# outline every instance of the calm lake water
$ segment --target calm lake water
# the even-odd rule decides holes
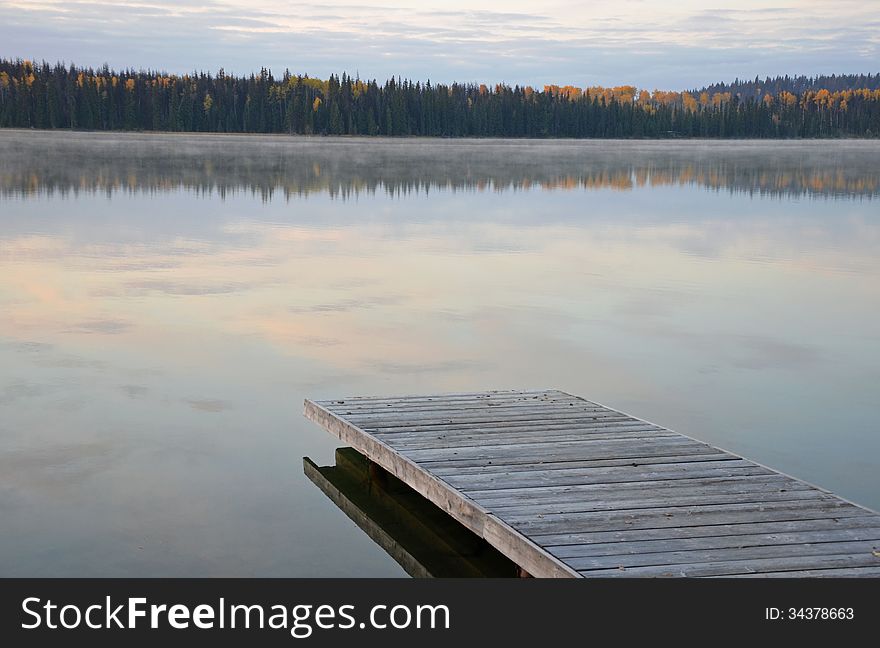
[[[301,416],[303,398],[556,386],[755,459],[876,509],[880,501],[880,142],[640,142],[356,140],[317,138],[76,134],[0,131],[0,575],[396,576],[404,573],[302,475],[302,456],[332,464],[334,439]]]

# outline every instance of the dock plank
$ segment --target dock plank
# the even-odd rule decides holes
[[[474,435],[433,435],[420,439],[411,439],[402,440],[395,438],[390,439],[398,450],[421,450],[482,447],[489,445],[519,445],[535,442],[532,435],[521,433],[513,435],[496,434]],[[595,441],[602,440],[613,441],[623,439],[656,439],[664,437],[677,438],[675,434],[661,430],[630,428],[615,430],[584,431],[570,430],[542,433],[540,443],[554,443],[587,440]],[[381,439],[388,438],[381,435],[375,435]]]
[[[530,466],[531,470],[503,470],[482,474],[448,475],[443,477],[447,482],[467,493],[480,490],[507,489],[523,487],[560,486],[600,483],[623,483],[631,481],[646,483],[659,480],[746,476],[773,474],[768,469],[739,460],[713,461],[635,464],[586,466],[572,468],[558,467]]]
[[[635,555],[705,549],[739,548],[776,545],[791,545],[849,541],[867,541],[873,544],[880,542],[880,527],[867,527],[867,528],[819,530],[782,533],[767,533],[652,540],[567,545],[551,548],[551,553],[563,559],[585,557]]]
[[[709,450],[705,453],[680,455],[672,454],[657,454],[650,456],[638,456],[623,458],[596,459],[533,463],[511,463],[484,461],[468,466],[456,465],[451,467],[440,462],[425,462],[421,464],[435,474],[448,480],[460,477],[484,476],[492,479],[500,473],[506,474],[551,471],[552,470],[572,470],[607,467],[664,465],[675,464],[690,464],[714,462],[727,462],[738,458],[725,452]]]
[[[703,563],[745,561],[753,559],[786,558],[816,556],[833,556],[837,555],[873,557],[872,552],[877,543],[873,541],[851,541],[847,542],[801,543],[782,545],[762,545],[747,547],[729,547],[706,549],[690,549],[686,550],[637,554],[604,556],[574,557],[567,559],[568,563],[580,571],[602,569],[688,565],[698,565]]]
[[[688,564],[583,570],[579,573],[585,577],[687,577],[738,576],[766,572],[793,571],[869,567],[876,567],[877,559],[872,554],[863,552],[856,554],[849,553],[828,555],[786,556],[760,559],[755,558],[736,560]]]
[[[638,446],[624,444],[610,451],[601,452],[595,447],[592,452],[571,453],[567,454],[563,453],[556,457],[550,456],[532,457],[527,454],[516,452],[501,456],[497,455],[470,458],[462,457],[451,457],[429,460],[423,460],[418,463],[424,468],[432,470],[452,467],[456,471],[463,468],[479,466],[516,466],[530,467],[567,462],[579,464],[583,462],[627,459],[631,462],[643,460],[647,458],[662,458],[689,454],[694,455],[704,455],[713,449],[709,446],[698,444],[660,447],[650,444]]]
[[[351,397],[305,402],[305,415],[415,490],[532,575],[544,577],[685,577],[880,576],[880,515],[799,480],[677,432],[559,390],[501,390],[388,397]]]
[[[435,426],[399,426],[395,427],[365,426],[362,429],[378,436],[403,440],[410,436],[416,436],[426,433],[435,435],[450,434],[514,433],[529,432],[543,436],[548,432],[558,430],[581,430],[585,432],[623,429],[627,428],[638,429],[664,429],[641,421],[633,421],[617,417],[612,419],[598,420],[572,420],[553,422],[545,421],[539,424],[532,422],[493,422],[450,424]]]
[[[573,551],[575,556],[580,551],[589,552],[592,545],[615,544],[626,546],[631,543],[656,540],[677,540],[697,538],[730,538],[734,541],[738,536],[760,534],[807,534],[828,531],[870,529],[876,528],[877,520],[869,515],[865,517],[833,518],[811,518],[795,520],[731,523],[701,526],[671,527],[609,531],[599,531],[545,536],[541,538],[544,545],[552,553],[557,554],[561,551]]]

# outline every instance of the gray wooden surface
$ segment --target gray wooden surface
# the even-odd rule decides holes
[[[384,398],[360,397],[305,402],[305,415],[409,485],[536,577],[689,576],[693,577],[880,576],[880,515],[821,489],[696,440],[558,390],[498,391]]]

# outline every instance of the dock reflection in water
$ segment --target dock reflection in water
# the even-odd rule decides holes
[[[306,456],[303,461],[305,475],[365,533],[384,550],[411,576],[419,578],[442,577],[514,577],[518,575],[518,567],[486,542],[458,523],[436,506],[395,477],[376,466],[371,466],[367,459],[352,448],[338,448],[336,452],[336,466],[320,467]]]

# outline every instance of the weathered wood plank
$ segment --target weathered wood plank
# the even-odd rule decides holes
[[[493,435],[530,435],[534,437],[543,437],[553,432],[602,433],[631,430],[635,431],[644,430],[666,433],[672,432],[662,427],[640,422],[621,419],[605,420],[589,420],[560,421],[556,422],[546,421],[541,425],[534,422],[502,421],[483,423],[443,424],[415,427],[382,427],[360,426],[363,430],[373,435],[392,440],[402,440],[455,435],[471,435],[489,439]]]
[[[725,574],[721,576],[709,576],[713,577],[740,578],[875,578],[880,577],[880,566],[874,567],[830,568],[824,569],[802,570],[769,572],[745,574]]]
[[[433,435],[422,439],[413,439],[401,440],[393,436],[374,435],[396,449],[403,451],[444,448],[445,449],[482,447],[490,444],[494,446],[531,444],[536,442],[547,443],[587,440],[599,440],[618,441],[623,439],[636,440],[658,439],[665,437],[677,439],[681,437],[668,431],[644,429],[631,429],[618,431],[579,432],[568,430],[542,434],[539,440],[526,434],[514,435],[492,434],[485,437],[471,435],[437,436]]]
[[[493,390],[482,392],[456,392],[440,394],[405,395],[401,396],[381,397],[363,396],[347,397],[340,399],[329,399],[317,401],[310,401],[322,407],[348,403],[412,403],[420,401],[426,402],[449,401],[463,402],[478,401],[485,399],[528,398],[538,399],[542,396],[563,397],[573,397],[572,395],[556,390]]]
[[[691,564],[647,566],[642,567],[597,569],[579,571],[585,577],[692,577],[725,576],[755,573],[834,568],[877,567],[880,561],[869,552],[855,555],[815,555],[780,557],[761,559],[722,561]]]
[[[784,478],[772,475],[738,477],[700,478],[677,480],[660,480],[652,482],[628,482],[579,485],[560,487],[554,486],[507,490],[494,490],[467,493],[469,497],[487,507],[497,508],[520,509],[544,506],[547,513],[557,512],[556,506],[576,506],[580,504],[592,504],[596,502],[620,502],[642,498],[646,501],[662,501],[666,499],[694,496],[720,494],[757,494],[811,492],[820,495],[826,495],[804,484],[792,483]]]
[[[571,410],[567,409],[553,414],[543,413],[538,410],[507,415],[495,411],[456,415],[431,415],[420,417],[395,416],[391,415],[349,416],[344,417],[362,429],[372,429],[419,426],[426,427],[448,426],[461,424],[518,423],[522,425],[529,424],[544,424],[550,422],[588,423],[593,422],[628,421],[626,417],[601,411]]]
[[[421,413],[427,411],[444,411],[452,409],[459,411],[477,410],[482,411],[500,409],[533,408],[540,404],[554,405],[567,404],[583,405],[598,408],[595,404],[589,404],[581,399],[569,396],[557,396],[549,395],[540,397],[522,396],[500,398],[465,400],[441,400],[413,401],[405,400],[382,402],[372,402],[356,403],[347,401],[343,403],[331,402],[326,402],[322,406],[335,413],[346,415],[350,412],[357,413],[379,413],[391,411],[395,413]]]
[[[851,541],[849,542],[827,542],[815,544],[801,543],[782,545],[767,545],[748,547],[734,547],[677,551],[624,555],[580,557],[568,558],[566,562],[580,571],[598,569],[611,569],[660,566],[695,565],[705,563],[743,561],[747,564],[757,559],[765,559],[816,556],[861,556],[873,558],[880,567],[880,560],[872,555],[876,543],[872,541]]]
[[[514,521],[520,516],[536,515],[546,520],[549,516],[591,512],[589,511],[665,508],[683,506],[703,506],[711,500],[716,503],[753,503],[827,498],[827,495],[813,489],[801,487],[788,490],[775,484],[756,484],[744,483],[710,485],[692,488],[680,487],[667,487],[655,491],[649,488],[633,488],[620,491],[578,492],[561,493],[554,497],[543,497],[525,498],[515,496],[497,497],[490,499],[475,496],[473,500]],[[731,499],[727,502],[722,502],[727,498]]]
[[[767,490],[762,492],[730,493],[709,493],[697,495],[682,495],[674,497],[647,497],[643,495],[629,499],[613,499],[551,503],[530,504],[504,506],[499,504],[488,505],[501,516],[515,526],[526,517],[536,517],[541,520],[553,521],[563,516],[605,511],[649,511],[653,509],[696,506],[708,507],[735,504],[815,501],[828,497],[815,490],[803,490],[788,492],[779,492],[775,490]]]
[[[639,421],[616,418],[612,420],[583,420],[552,422],[546,421],[539,425],[532,422],[527,423],[502,421],[490,423],[471,423],[446,425],[410,426],[387,427],[362,426],[361,429],[371,434],[389,438],[406,435],[415,436],[422,434],[479,433],[504,432],[516,433],[523,432],[530,432],[537,436],[542,436],[546,432],[556,430],[565,430],[600,431],[604,429],[612,430],[629,428],[640,429],[650,429],[668,431],[664,428]]]
[[[491,465],[507,466],[518,465],[532,467],[565,462],[575,464],[586,461],[613,460],[641,460],[651,457],[665,458],[671,456],[679,456],[687,454],[702,455],[711,450],[711,447],[695,443],[665,447],[658,447],[652,444],[636,446],[623,444],[620,448],[607,449],[593,448],[584,449],[580,452],[549,454],[537,457],[518,452],[503,455],[481,456],[469,458],[455,456],[432,459],[422,459],[418,462],[420,466],[433,472],[437,469],[452,467],[456,469],[476,466]]]
[[[531,432],[534,437],[541,437],[552,431],[565,430],[587,434],[591,432],[602,433],[630,430],[649,430],[659,432],[671,432],[665,428],[641,422],[616,418],[603,420],[574,418],[568,420],[546,421],[542,424],[539,420],[533,421],[493,421],[477,423],[440,423],[412,427],[408,426],[380,426],[362,425],[357,427],[368,433],[388,439],[401,438],[399,439],[416,438],[420,435],[472,434],[479,435],[527,433]],[[681,434],[673,433],[683,438]]]
[[[605,459],[595,459],[531,463],[510,463],[487,461],[478,461],[471,465],[445,464],[441,462],[421,462],[422,466],[444,479],[457,476],[463,477],[476,477],[485,476],[489,478],[499,474],[508,474],[538,472],[558,470],[575,470],[608,467],[631,466],[636,467],[643,466],[705,463],[723,463],[740,460],[736,456],[720,451],[711,451],[707,453],[678,455],[662,454],[655,455]]]
[[[563,547],[570,551],[589,550],[589,545],[621,543],[622,545],[654,540],[670,540],[694,538],[736,537],[740,535],[763,534],[808,533],[819,531],[865,529],[875,528],[880,522],[876,516],[840,517],[836,518],[824,517],[807,517],[803,519],[754,522],[750,521],[700,526],[645,528],[553,534],[538,535],[534,536],[542,545],[555,554]]]
[[[457,475],[453,472],[442,476],[445,481],[465,492],[484,490],[608,483],[617,483],[633,481],[646,482],[668,479],[686,479],[711,477],[763,475],[774,474],[767,469],[742,460],[684,462],[668,464],[629,464],[609,466],[568,468],[557,468],[545,469],[542,465],[530,466],[530,470],[506,470],[482,474]]]
[[[357,423],[375,420],[403,420],[409,418],[417,421],[425,419],[450,417],[455,418],[490,416],[501,418],[511,416],[543,414],[549,415],[576,412],[582,415],[600,415],[620,417],[620,414],[600,407],[568,400],[543,400],[539,401],[522,401],[495,404],[485,403],[463,407],[454,404],[439,404],[428,407],[423,406],[406,408],[389,406],[377,408],[351,408],[344,405],[331,406],[326,409]]]
[[[504,516],[512,526],[543,544],[547,541],[540,536],[585,531],[608,531],[630,529],[693,526],[702,526],[712,524],[729,524],[739,522],[753,522],[832,517],[854,517],[871,514],[864,510],[842,502],[830,496],[823,499],[799,502],[740,503],[707,507],[691,506],[629,510],[613,512],[591,512],[560,515],[549,515],[539,518],[532,516],[523,516],[521,520],[510,516]]]
[[[861,528],[842,528],[826,530],[802,531],[783,533],[769,533],[711,536],[654,540],[635,540],[631,541],[568,545],[549,547],[550,552],[562,559],[585,557],[631,555],[704,549],[718,549],[778,545],[789,545],[849,541],[866,541],[876,543],[880,542],[880,526]]]
[[[532,463],[538,460],[551,461],[563,458],[572,459],[582,459],[606,456],[625,456],[625,453],[652,451],[664,449],[680,453],[689,450],[696,452],[704,452],[708,446],[685,438],[670,437],[663,437],[647,441],[632,442],[626,439],[616,440],[592,440],[588,438],[575,441],[555,443],[537,439],[533,442],[504,445],[486,445],[475,448],[414,450],[406,453],[416,462],[441,460],[448,461],[461,461],[477,459],[490,459],[521,458]]]
[[[518,413],[542,410],[549,412],[561,412],[569,409],[621,414],[600,405],[565,396],[552,396],[535,398],[520,398],[504,400],[477,400],[464,403],[460,401],[433,401],[418,403],[385,403],[370,405],[332,404],[324,406],[330,411],[347,417],[368,418],[376,416],[391,416],[399,418],[405,416],[423,418],[426,414],[445,411],[456,415],[490,413],[503,413],[514,415]]]

